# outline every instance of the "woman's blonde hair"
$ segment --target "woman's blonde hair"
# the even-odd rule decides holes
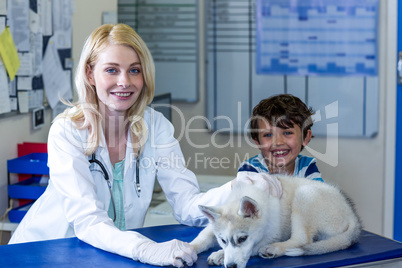
[[[127,118],[129,122],[129,128],[131,131],[132,142],[139,141],[141,145],[146,141],[147,134],[143,117],[146,106],[150,104],[154,96],[155,86],[155,69],[152,57],[145,43],[142,39],[130,26],[123,24],[104,24],[93,31],[86,41],[82,51],[78,65],[76,69],[75,82],[78,98],[77,102],[68,105],[77,109],[67,108],[59,117],[70,118],[77,129],[82,129],[89,128],[89,133],[88,140],[86,145],[85,152],[88,155],[92,154],[98,148],[102,131],[102,116],[99,110],[99,106],[95,87],[90,84],[87,75],[87,66],[93,68],[96,63],[98,56],[104,49],[110,45],[125,45],[133,48],[137,54],[141,62],[144,85],[138,98],[132,107],[127,111]]]

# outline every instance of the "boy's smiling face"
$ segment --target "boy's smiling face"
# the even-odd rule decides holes
[[[301,150],[302,146],[306,146],[310,140],[312,135],[311,129],[309,130],[305,138],[303,140],[301,127],[293,123],[293,127],[285,129],[276,126],[272,126],[267,120],[258,119],[258,141],[254,140],[261,152],[271,174],[279,173],[284,174],[293,175],[295,165],[295,161]]]

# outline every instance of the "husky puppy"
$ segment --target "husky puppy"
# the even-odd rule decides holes
[[[258,255],[264,258],[273,258],[285,255],[292,256],[323,254],[347,248],[358,241],[361,230],[361,222],[350,201],[339,189],[329,184],[298,177],[276,176],[282,186],[282,196],[276,196],[268,193],[256,184],[248,184],[241,181],[237,182],[233,188],[229,199],[224,205],[216,207],[199,206],[203,213],[208,217],[209,223],[191,243],[198,253],[205,251],[219,243],[222,249],[211,254],[207,260],[210,265],[223,265],[227,268],[245,268],[250,257]],[[268,174],[250,172],[249,176],[273,176]]]

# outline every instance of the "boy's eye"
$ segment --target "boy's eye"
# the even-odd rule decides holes
[[[284,131],[284,135],[289,135],[294,134],[290,131],[286,131],[285,133]]]
[[[272,137],[272,133],[267,133],[262,136],[266,137]]]

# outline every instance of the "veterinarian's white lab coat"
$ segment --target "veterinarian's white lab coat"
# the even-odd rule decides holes
[[[50,181],[45,193],[35,202],[26,215],[11,238],[10,243],[15,243],[62,238],[76,236],[80,239],[98,248],[131,258],[133,250],[144,239],[140,234],[131,231],[125,232],[121,231],[114,226],[112,219],[108,217],[107,212],[111,198],[106,181],[100,172],[92,171],[94,167],[99,170],[98,164],[90,167],[89,157],[84,155],[84,147],[89,131],[75,129],[70,121],[65,119],[58,119],[51,127],[48,140],[48,163],[50,170]],[[185,168],[184,158],[177,140],[173,137],[174,129],[170,122],[159,113],[147,107],[144,116],[148,132],[148,139],[142,151],[140,170],[141,196],[137,198],[135,179],[136,162],[132,147],[127,146],[124,173],[124,198],[125,224],[127,229],[142,227],[148,207],[151,201],[156,174],[159,182],[173,208],[175,218],[183,224],[199,226],[207,224],[207,220],[198,208],[198,204],[213,205],[224,203],[230,191],[230,182],[204,194],[199,192],[199,188],[195,175]],[[111,182],[113,183],[112,168],[107,148],[103,140],[96,153],[96,158],[102,162],[108,171]]]

